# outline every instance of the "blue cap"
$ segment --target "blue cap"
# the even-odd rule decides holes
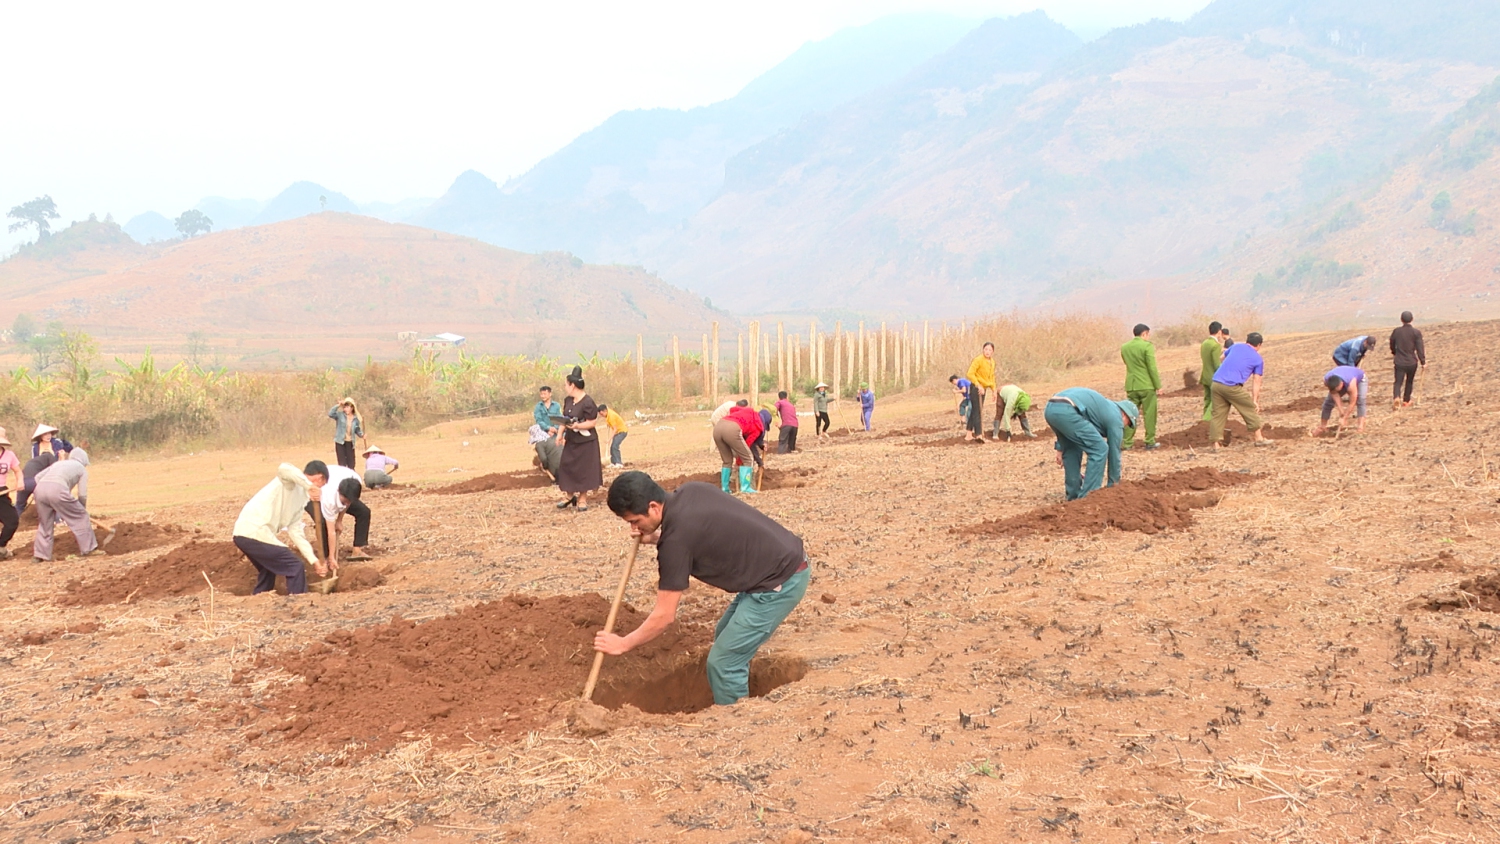
[[[1132,402],[1128,400],[1123,400],[1116,402],[1118,406],[1126,415],[1132,428],[1136,427],[1139,414],[1137,406]]]

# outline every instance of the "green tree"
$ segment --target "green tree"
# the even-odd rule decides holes
[[[207,341],[206,333],[199,331],[194,331],[187,335],[186,353],[191,363],[195,366],[200,366],[200,359],[206,357],[210,350]]]
[[[191,238],[198,234],[211,232],[213,221],[204,213],[196,209],[189,209],[175,219],[175,225],[179,232],[186,238]]]
[[[58,336],[58,352],[68,385],[68,391],[73,399],[80,400],[86,397],[90,389],[93,366],[97,360],[98,350],[97,342],[89,335],[80,331],[62,331]]]
[[[12,233],[35,225],[38,233],[38,241],[46,238],[50,233],[50,221],[59,218],[55,203],[49,195],[45,195],[12,208],[8,213],[8,217],[17,220],[8,227]]]
[[[25,313],[20,313],[14,320],[12,328],[12,336],[15,342],[24,344],[31,340],[38,330],[35,320]]]

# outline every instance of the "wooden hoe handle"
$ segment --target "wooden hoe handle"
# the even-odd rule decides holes
[[[605,624],[605,633],[613,633],[617,617],[633,568],[642,541],[637,536],[631,547],[610,609]],[[602,666],[605,654],[601,651],[595,651],[593,663],[581,697],[585,701],[591,700]]]

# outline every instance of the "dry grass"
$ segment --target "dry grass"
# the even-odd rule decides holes
[[[1259,310],[1248,306],[1235,306],[1222,309],[1213,314],[1196,311],[1188,317],[1168,325],[1152,326],[1152,340],[1161,347],[1170,347],[1196,345],[1206,337],[1210,322],[1218,321],[1229,327],[1232,338],[1243,339],[1249,332],[1262,331],[1264,323]]]

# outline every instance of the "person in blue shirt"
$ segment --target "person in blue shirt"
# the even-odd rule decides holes
[[[1222,440],[1231,406],[1239,411],[1253,437],[1254,446],[1271,445],[1262,432],[1263,423],[1259,414],[1259,398],[1264,369],[1264,360],[1259,351],[1264,341],[1260,333],[1252,332],[1246,336],[1246,342],[1227,348],[1211,383],[1212,403],[1209,436],[1215,450],[1222,448]]]
[[[558,425],[552,421],[551,416],[562,416],[562,409],[560,404],[552,399],[552,389],[548,386],[542,386],[539,390],[539,400],[533,410],[534,424],[550,435],[556,436],[558,429]]]
[[[872,431],[872,417],[875,404],[875,395],[866,382],[861,382],[860,389],[858,396],[861,406],[861,415],[864,431]]]
[[[1362,335],[1350,339],[1338,345],[1332,354],[1332,358],[1336,366],[1358,367],[1367,353],[1374,349],[1376,342],[1375,337],[1368,335]]]
[[[1065,470],[1065,492],[1067,500],[1076,500],[1101,487],[1107,479],[1108,487],[1118,484],[1121,474],[1121,451],[1127,427],[1133,433],[1139,413],[1134,403],[1127,400],[1116,402],[1091,389],[1078,387],[1062,390],[1047,401],[1043,415],[1056,436],[1056,461]],[[1081,468],[1086,454],[1086,470]]]
[[[949,381],[953,386],[957,402],[958,414],[962,423],[967,420],[971,404],[970,390],[972,383],[969,379],[960,377],[956,374],[950,376]]]
[[[1354,366],[1339,366],[1325,374],[1323,382],[1328,391],[1322,407],[1320,424],[1311,432],[1314,437],[1327,431],[1333,410],[1338,409],[1340,417],[1339,425],[1341,429],[1348,426],[1350,414],[1357,416],[1357,431],[1363,433],[1366,419],[1368,380],[1364,371]]]

